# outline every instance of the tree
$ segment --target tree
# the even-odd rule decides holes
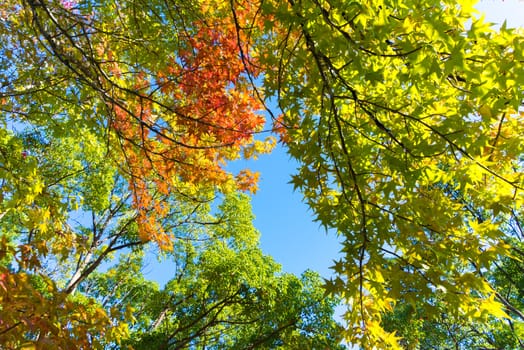
[[[254,139],[254,134],[262,129],[265,120],[258,112],[261,107],[246,79],[246,67],[237,54],[237,37],[234,31],[224,30],[233,25],[231,19],[205,13],[203,6],[189,2],[171,6],[162,1],[154,2],[133,1],[123,4],[113,1],[46,2],[42,1],[28,1],[19,6],[10,1],[3,5],[4,54],[2,58],[3,106],[7,118],[35,125],[47,125],[52,121],[59,124],[66,115],[69,120],[88,124],[106,134],[115,160],[127,174],[133,190],[132,200],[139,214],[141,238],[169,245],[169,239],[159,223],[146,217],[153,208],[158,217],[162,217],[161,199],[151,196],[151,187],[164,195],[171,191],[185,192],[192,197],[198,186],[217,187],[227,191],[237,186],[244,190],[254,189],[256,175],[244,170],[235,177],[224,169],[225,162],[244,156],[249,158],[272,149],[271,138],[265,142]],[[249,67],[249,74],[257,75],[256,68]]]
[[[482,20],[473,16],[472,1],[346,1],[291,0],[284,2],[260,2],[261,14],[273,17],[265,25],[266,36],[256,50],[264,67],[264,87],[268,96],[276,96],[281,114],[275,125],[289,153],[302,165],[292,181],[323,226],[343,237],[344,258],[334,264],[337,276],[326,285],[329,291],[343,296],[347,304],[347,340],[367,348],[399,348],[396,333],[384,331],[382,317],[398,303],[417,304],[429,319],[438,319],[443,311],[466,320],[509,319],[511,311],[497,287],[486,275],[505,256],[520,256],[510,242],[513,236],[504,227],[518,222],[518,212],[523,206],[524,175],[522,170],[524,117],[521,111],[523,72],[523,37],[521,32],[502,26],[498,32]]]
[[[209,222],[211,200],[241,190],[255,190],[256,175],[246,170],[235,175],[227,172],[226,162],[241,157],[250,158],[270,150],[273,141],[254,138],[266,122],[259,112],[275,96],[279,111],[273,113],[276,133],[301,166],[292,180],[322,225],[342,235],[344,258],[333,265],[337,276],[327,283],[327,291],[343,298],[347,303],[345,339],[365,347],[399,348],[400,340],[384,316],[407,303],[437,324],[470,325],[501,318],[511,325],[522,312],[510,293],[503,294],[509,282],[490,274],[500,266],[518,268],[523,200],[523,115],[521,111],[524,41],[521,32],[503,26],[498,32],[472,14],[472,0],[417,1],[407,0],[349,2],[336,0],[241,1],[184,1],[173,4],[163,1],[5,1],[0,6],[0,103],[3,125],[1,136],[2,177],[0,297],[2,301],[0,335],[11,348],[30,340],[42,346],[52,340],[62,347],[116,344],[128,335],[132,309],[104,310],[97,295],[82,294],[79,290],[112,255],[138,251],[150,241],[167,254],[177,254],[179,238]],[[171,346],[177,326],[164,324],[167,333],[150,334],[154,340]],[[238,297],[253,299],[250,287],[232,279]],[[161,315],[150,309],[139,333]],[[291,301],[309,288],[305,280],[291,297]],[[114,282],[108,277],[95,283],[97,289]],[[197,311],[190,313],[195,323],[206,322]],[[209,288],[226,300],[216,285]],[[254,314],[241,309],[238,317]],[[92,335],[108,328],[102,337]],[[443,313],[450,321],[440,322]]]
[[[234,193],[227,195],[216,216],[210,214],[210,202],[197,205],[178,192],[164,198],[171,209],[162,226],[175,237],[172,250],[164,252],[172,261],[173,278],[162,291],[140,273],[144,266],[143,258],[148,245],[140,239],[137,216],[129,186],[115,164],[106,160],[107,145],[83,127],[61,131],[56,137],[52,131],[44,128],[16,135],[7,133],[2,151],[4,158],[4,189],[17,179],[25,185],[32,183],[40,190],[30,188],[24,198],[20,192],[3,192],[8,201],[2,222],[4,252],[0,287],[2,331],[0,338],[3,347],[10,349],[33,344],[38,348],[120,348],[130,344],[137,349],[159,343],[168,348],[187,348],[197,343],[220,348],[237,346],[273,348],[277,344],[286,348],[321,346],[337,348],[340,328],[332,318],[336,299],[324,296],[319,276],[309,272],[300,279],[290,274],[280,274],[278,265],[258,249],[258,234],[252,225],[253,218],[247,196]],[[22,155],[23,149],[31,149],[31,155]],[[10,210],[12,203],[17,203],[17,210]],[[28,182],[26,173],[35,174]]]
[[[125,334],[125,325],[111,325],[105,311],[91,300],[82,301],[72,295],[78,283],[101,264],[113,250],[142,244],[138,239],[133,238],[129,229],[117,229],[103,225],[116,221],[114,208],[126,201],[126,196],[121,194],[122,180],[115,177],[115,167],[104,159],[106,146],[84,127],[61,131],[58,136],[50,129],[30,129],[16,135],[3,129],[4,137],[0,152],[2,156],[2,221],[0,227],[2,238],[0,249],[2,253],[0,295],[2,301],[0,343],[9,350],[34,343],[40,348],[62,348],[98,346],[91,338],[92,334],[106,335],[108,339],[115,339]],[[92,221],[75,222],[82,210],[91,215]]]
[[[440,314],[434,318],[428,318],[425,313],[423,302],[409,303],[404,300],[399,302],[392,311],[386,313],[383,317],[386,331],[395,331],[402,337],[401,344],[404,348],[413,349],[513,349],[523,348],[524,324],[522,299],[524,292],[524,287],[522,259],[522,238],[514,238],[510,240],[514,253],[514,257],[508,256],[496,261],[490,269],[483,274],[497,293],[497,298],[503,302],[506,311],[510,317],[503,320],[491,317],[481,322],[469,319],[462,315],[450,314],[438,295],[427,301],[440,310]],[[519,230],[518,225],[514,229]]]
[[[332,318],[336,299],[324,296],[319,275],[308,271],[300,278],[290,274],[282,274],[278,265],[269,257],[262,254],[258,247],[258,232],[254,229],[247,195],[232,195],[226,198],[219,213],[220,221],[197,234],[190,232],[184,240],[179,240],[170,256],[173,277],[162,289],[148,281],[140,273],[143,255],[134,253],[123,255],[119,263],[104,273],[92,274],[80,287],[82,292],[99,300],[106,309],[119,310],[118,315],[124,314],[127,308],[133,308],[133,315],[136,321],[133,325],[130,336],[123,345],[131,345],[135,349],[172,349],[201,348],[218,349],[239,348],[243,349],[306,348],[340,348],[340,327]]]
[[[246,81],[244,65],[236,54],[236,35],[216,30],[227,23],[227,18],[205,18],[203,6],[189,2],[176,5],[158,2],[32,1],[7,1],[0,4],[0,35],[1,181],[0,301],[0,341],[6,349],[32,345],[41,348],[96,348],[108,342],[118,343],[129,334],[130,312],[119,314],[106,309],[92,297],[78,292],[79,285],[122,251],[142,249],[150,241],[169,252],[177,240],[177,230],[206,222],[198,220],[208,213],[212,200],[221,193],[255,189],[256,175],[246,170],[234,175],[224,169],[227,161],[241,157],[249,158],[270,150],[272,142],[255,140],[254,136],[264,124],[259,105]]]
[[[280,273],[278,265],[260,252],[248,198],[236,190],[253,191],[257,175],[244,170],[236,176],[225,171],[226,162],[240,157],[249,158],[270,150],[272,140],[260,141],[253,138],[265,121],[257,111],[260,107],[247,80],[247,67],[237,54],[237,34],[220,27],[234,24],[231,18],[209,17],[205,6],[182,3],[175,6],[164,2],[56,2],[30,1],[21,4],[10,2],[0,4],[2,52],[0,59],[2,123],[0,149],[1,204],[0,283],[0,342],[5,349],[31,348],[55,349],[147,347],[155,344],[164,348],[189,348],[198,344],[216,348],[257,348],[338,347],[341,327],[332,320],[336,298],[324,296],[319,276],[308,272],[302,278]],[[162,290],[142,275],[145,251],[156,243],[158,254],[173,260],[173,280]],[[223,199],[220,213],[212,216],[212,208]]]
[[[385,314],[385,320],[386,328],[391,331],[396,331],[403,337],[402,346],[409,348],[420,348],[424,349],[443,348],[468,349],[472,348],[487,349],[511,349],[522,348],[524,314],[522,300],[524,289],[522,274],[523,269],[522,262],[523,251],[522,246],[523,233],[522,228],[522,209],[513,211],[512,218],[500,226],[506,236],[506,241],[511,248],[511,255],[501,256],[487,268],[479,272],[494,289],[496,298],[504,305],[504,310],[510,317],[503,318],[489,317],[480,321],[471,319],[460,314],[450,315],[445,305],[439,300],[438,295],[427,301],[433,304],[441,311],[434,320],[424,316],[424,309],[418,301],[409,305],[402,304]],[[489,213],[479,210],[476,215],[482,222]]]

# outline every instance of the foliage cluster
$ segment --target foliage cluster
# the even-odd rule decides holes
[[[474,15],[473,0],[398,0],[176,1],[147,0],[4,0],[0,5],[0,339],[4,348],[235,348],[336,348],[341,338],[365,348],[517,348],[524,337],[523,284],[524,151],[522,102],[524,35],[504,25],[498,30]],[[255,192],[257,175],[248,169],[232,174],[226,164],[238,158],[252,159],[273,149],[274,137],[258,138],[266,124],[262,111],[273,118],[273,129],[285,148],[301,164],[291,180],[321,224],[341,236],[343,257],[332,266],[336,276],[324,286],[313,272],[299,277],[281,273],[275,262],[260,252],[246,192]],[[145,252],[152,247],[173,264],[172,279],[162,289],[144,277]],[[345,300],[344,330],[331,318],[337,299]],[[271,109],[271,99],[277,100],[278,108]]]

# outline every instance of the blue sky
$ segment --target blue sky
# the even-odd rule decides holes
[[[282,147],[278,146],[271,154],[262,156],[257,160],[249,163],[251,168],[261,172],[261,179],[259,183],[259,190],[252,200],[253,210],[256,217],[255,226],[261,233],[261,247],[264,252],[272,256],[275,260],[283,265],[283,269],[287,272],[299,274],[308,269],[316,270],[324,277],[329,277],[331,273],[329,269],[340,248],[334,232],[328,233],[315,222],[313,222],[313,214],[302,201],[302,195],[298,192],[293,191],[293,187],[289,182],[291,176],[295,171],[298,164],[289,158]]]
[[[518,27],[524,25],[524,0],[480,0],[475,7],[475,8],[485,13],[487,21],[493,22],[498,25],[501,25],[506,18],[509,27]]]

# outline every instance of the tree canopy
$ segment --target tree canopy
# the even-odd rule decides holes
[[[524,127],[522,104],[524,37],[521,31],[503,25],[497,30],[476,15],[471,0],[392,0],[370,1],[320,0],[255,1],[63,0],[4,0],[0,5],[0,342],[7,348],[195,348],[335,348],[341,339],[364,348],[409,348],[438,346],[512,348],[524,337],[523,283]],[[246,169],[233,174],[226,165],[231,161],[270,152],[277,138],[300,165],[291,180],[321,225],[341,236],[343,257],[333,265],[334,277],[323,286],[314,272],[299,277],[281,273],[275,262],[260,252],[246,193],[255,192],[258,174]],[[173,262],[172,281],[160,288],[142,274],[147,249]],[[331,318],[338,299],[346,305],[343,330]],[[267,124],[275,134],[264,139]]]
[[[301,166],[293,181],[315,213],[318,221],[344,237],[343,250],[345,257],[335,263],[336,278],[327,285],[329,290],[344,296],[348,303],[346,337],[369,348],[378,343],[395,347],[397,340],[393,332],[383,332],[380,317],[398,302],[418,304],[429,318],[439,318],[443,310],[465,319],[505,318],[513,306],[485,275],[505,255],[519,260],[523,254],[511,241],[522,239],[523,177],[522,167],[524,118],[519,108],[522,101],[522,34],[503,25],[498,32],[472,14],[472,3],[467,1],[387,1],[381,2],[291,1],[270,9],[284,25],[276,30],[274,53],[265,57],[278,69],[267,71],[268,90],[278,95],[281,111],[282,139]]]

